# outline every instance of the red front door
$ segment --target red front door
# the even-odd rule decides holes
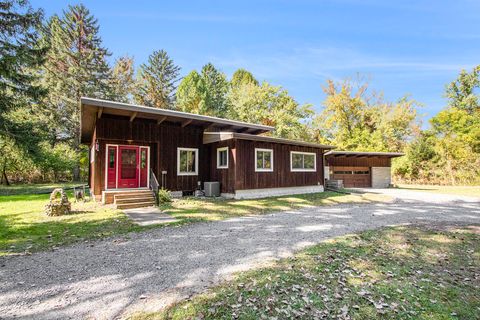
[[[118,165],[119,165],[118,184],[118,188],[139,188],[139,147],[133,146],[119,146]]]
[[[107,187],[108,189],[112,189],[117,187],[116,182],[117,184],[117,146],[108,146],[107,153]]]

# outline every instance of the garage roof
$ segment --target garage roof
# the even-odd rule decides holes
[[[85,97],[82,97],[80,102],[81,106],[81,118],[80,122],[81,128],[81,139],[82,143],[91,142],[96,119],[101,117],[102,114],[110,114],[131,117],[131,119],[136,118],[153,119],[160,123],[164,121],[169,122],[177,123],[183,126],[190,125],[195,125],[202,126],[210,130],[240,132],[254,134],[258,134],[273,131],[274,127],[220,118],[189,113],[171,110],[124,103]]]
[[[325,156],[331,156],[335,157],[339,156],[354,157],[386,157],[390,158],[403,156],[404,154],[405,153],[391,152],[369,152],[347,151],[340,151],[334,150],[336,151],[330,151],[326,153],[325,152]]]

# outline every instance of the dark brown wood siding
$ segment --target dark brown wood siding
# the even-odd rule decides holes
[[[235,189],[236,171],[236,165],[235,167],[236,159],[236,155],[235,140],[230,140],[214,143],[208,145],[210,158],[208,159],[210,166],[210,181],[219,181],[221,186],[221,193],[234,193]],[[221,148],[223,147],[228,147],[228,163],[229,165],[227,169],[217,169],[217,148]]]
[[[336,157],[332,156],[326,156],[326,166],[348,166],[353,167],[351,166],[366,167],[391,167],[391,158],[387,157],[377,157],[379,156],[371,157],[363,157],[341,156]]]
[[[150,146],[150,165],[159,181],[161,181],[161,171],[167,171],[166,178],[166,188],[173,191],[184,191],[195,190],[197,187],[197,181],[205,181],[209,176],[210,167],[208,164],[208,150],[203,144],[203,128],[196,126],[188,126],[183,128],[175,124],[166,123],[158,124],[154,121],[143,119],[136,119],[131,123],[128,118],[105,115],[97,120],[96,129],[96,138],[99,142],[100,149],[97,153],[97,159],[94,170],[101,174],[96,174],[93,182],[94,190],[94,194],[101,194],[101,191],[105,189],[105,160],[106,144],[135,145]],[[199,149],[199,161],[198,176],[177,176],[177,147],[195,148]]]
[[[95,161],[91,166],[91,177],[90,182],[94,194],[98,196],[105,188],[105,157],[107,144],[150,146],[150,165],[160,183],[162,179],[162,171],[166,171],[166,188],[172,191],[192,191],[196,189],[198,181],[219,181],[221,185],[221,191],[225,193],[232,193],[236,190],[304,186],[323,185],[323,154],[325,150],[317,148],[290,145],[279,143],[242,140],[238,139],[219,142],[203,145],[203,127],[190,125],[183,128],[180,125],[166,122],[159,124],[155,121],[144,119],[135,119],[131,123],[127,117],[104,115],[96,122],[94,145],[97,140],[100,148],[96,152]],[[199,149],[199,161],[198,176],[177,176],[177,150],[180,147]],[[290,151],[316,152],[316,172],[291,172],[290,165]],[[255,172],[255,148],[274,149],[274,172]],[[216,169],[216,148],[229,146],[229,169]]]
[[[324,185],[323,168],[323,149],[314,148],[275,143],[243,140],[235,140],[236,156],[236,178],[235,189],[240,190],[262,188],[270,188],[287,187],[320,185]],[[290,163],[290,151],[299,151],[316,153],[316,172],[291,172]],[[273,149],[273,172],[255,172],[255,148]]]

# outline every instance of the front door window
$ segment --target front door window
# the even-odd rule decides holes
[[[136,177],[136,167],[137,165],[136,160],[137,150],[135,149],[123,149],[121,152],[121,159],[122,163],[121,178],[124,179],[135,179]]]

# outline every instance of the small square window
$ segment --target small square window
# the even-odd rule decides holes
[[[217,148],[217,169],[224,169],[228,168],[228,147],[225,147],[221,148]]]
[[[260,172],[272,172],[273,170],[273,150],[271,149],[260,149],[256,148],[255,151],[255,157],[256,167],[255,171]]]

